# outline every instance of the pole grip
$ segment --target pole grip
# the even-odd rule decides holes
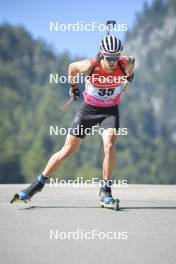
[[[113,29],[116,24],[116,21],[114,20],[109,20],[106,22],[107,30],[107,35],[111,34],[110,33],[110,29],[111,31],[112,27]]]

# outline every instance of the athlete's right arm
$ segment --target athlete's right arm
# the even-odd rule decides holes
[[[91,59],[84,59],[86,60],[77,61],[69,64],[68,69],[68,75],[69,83],[73,84],[71,85],[76,85],[76,82],[74,80],[76,75],[77,77],[77,74],[82,73],[87,73],[89,70],[91,66]]]

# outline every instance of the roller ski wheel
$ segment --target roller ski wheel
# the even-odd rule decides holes
[[[103,208],[107,208],[117,210],[115,211],[119,210],[119,203],[120,203],[119,199],[114,199],[109,202],[105,201],[100,201],[100,207]]]
[[[111,188],[112,187],[104,186],[106,187],[102,187],[101,186],[99,195],[100,199],[100,207],[103,208],[107,208],[117,210],[119,209],[119,203],[120,203],[119,199],[115,199],[112,197]]]
[[[26,203],[32,200],[30,198],[26,199],[22,199],[19,194],[15,194],[11,201],[10,202],[11,204],[15,202],[22,202]]]

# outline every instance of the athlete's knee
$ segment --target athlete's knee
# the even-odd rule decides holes
[[[109,142],[105,144],[104,147],[104,152],[105,156],[109,156],[113,154],[115,150],[115,143]]]

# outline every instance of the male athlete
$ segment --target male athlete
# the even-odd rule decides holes
[[[12,202],[17,198],[25,201],[31,198],[36,193],[42,190],[49,176],[60,167],[64,160],[76,152],[86,135],[86,129],[90,129],[94,126],[98,124],[104,129],[102,135],[104,149],[103,172],[103,178],[102,185],[100,188],[100,202],[107,204],[115,203],[111,193],[111,186],[113,170],[115,165],[115,148],[119,126],[119,112],[118,108],[123,90],[122,88],[125,78],[128,81],[132,81],[134,73],[134,58],[120,55],[123,48],[121,40],[112,35],[109,35],[104,37],[100,43],[100,49],[96,59],[88,59],[71,63],[68,68],[68,74],[70,77],[71,89],[71,93],[74,98],[77,99],[80,93],[78,88],[78,84],[74,82],[74,76],[80,73],[83,73],[89,77],[85,82],[85,89],[83,94],[84,98],[84,103],[74,119],[70,128],[82,127],[76,135],[71,131],[67,136],[64,146],[50,158],[41,175],[38,176],[32,184],[14,197],[11,202]]]

